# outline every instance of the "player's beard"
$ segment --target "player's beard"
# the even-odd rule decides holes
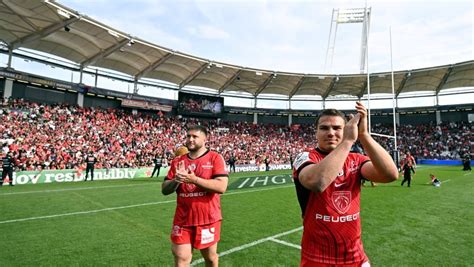
[[[195,145],[187,144],[188,150],[191,152],[195,152],[199,150],[202,146],[203,145],[193,144]]]

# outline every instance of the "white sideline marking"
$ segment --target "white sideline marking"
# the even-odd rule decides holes
[[[32,217],[2,221],[0,221],[0,224],[4,224],[16,222],[20,222],[34,220],[45,219],[59,217],[77,215],[87,214],[91,213],[95,213],[114,210],[131,208],[144,206],[164,204],[168,203],[177,202],[174,198],[173,200],[154,202],[145,203],[125,206],[114,207],[95,210],[83,211],[67,213],[57,214],[42,216]],[[238,194],[247,193],[257,192],[270,190],[291,187],[289,186],[278,186],[274,187],[254,190],[248,190],[240,192],[232,192],[222,195],[222,196]]]
[[[41,193],[60,192],[66,191],[85,190],[97,189],[106,188],[110,188],[127,187],[140,186],[144,185],[148,185],[150,183],[139,183],[141,184],[121,185],[103,186],[87,187],[67,188],[66,189],[44,190],[32,191],[16,192],[4,193],[0,194],[0,196],[7,195],[27,194],[37,193]]]
[[[249,190],[233,192],[223,194],[222,196],[238,194],[246,193],[250,192],[263,191],[271,190],[283,188],[294,187],[294,185],[287,185],[285,186],[277,186],[269,188],[257,189],[253,190]]]
[[[451,180],[452,179],[447,179],[449,180],[441,181],[441,184],[445,183]]]
[[[301,250],[301,246],[299,245],[294,244],[292,243],[277,239],[273,238],[272,238],[269,240],[280,244],[281,244]]]
[[[221,257],[238,251],[243,250],[268,241],[274,241],[271,239],[273,239],[293,233],[299,231],[303,229],[303,227],[299,227],[279,234],[257,240],[237,247],[235,247],[226,251],[217,254]],[[196,260],[191,263],[191,267],[196,265],[204,262],[204,258],[199,258],[201,259]]]
[[[471,173],[470,171],[469,173],[465,173],[464,176],[470,175]]]
[[[24,218],[20,219],[16,219],[4,221],[0,221],[0,224],[4,224],[9,223],[26,221],[33,220],[52,218],[59,217],[77,215],[83,214],[96,213],[100,212],[107,211],[122,209],[138,207],[151,205],[162,204],[166,203],[175,202],[175,200],[170,200],[168,201],[152,202],[125,206],[108,208],[101,209],[95,210],[84,211],[68,213],[58,214],[43,216]]]

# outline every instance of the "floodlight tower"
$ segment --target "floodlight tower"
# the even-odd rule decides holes
[[[368,47],[367,43],[368,41],[368,35],[370,23],[370,18],[371,8],[363,7],[365,8],[339,9],[333,9],[332,15],[329,35],[327,53],[326,51],[325,70],[327,72],[332,72],[333,59],[335,50],[335,46],[338,24],[356,23],[363,23],[362,32],[361,43],[360,66],[360,73],[364,73],[365,69],[366,60]]]

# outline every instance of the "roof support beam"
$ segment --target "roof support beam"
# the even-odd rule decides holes
[[[157,68],[161,65],[165,63],[168,59],[172,57],[174,54],[175,53],[171,52],[162,57],[158,60],[154,62],[139,72],[135,75],[135,79],[139,80],[141,78]]]
[[[239,78],[242,71],[242,69],[238,69],[236,73],[229,79],[228,79],[224,85],[219,88],[218,93],[220,94],[229,86],[238,78]]]
[[[440,91],[445,84],[451,73],[453,69],[453,66],[451,66],[451,68],[450,66],[444,75],[436,89],[436,90],[435,94],[438,95]]]
[[[47,36],[67,26],[80,19],[80,17],[73,17],[71,18],[66,20],[49,26],[40,31],[34,32],[31,34],[25,36],[13,42],[11,45],[12,48],[15,49],[28,43],[30,43]]]
[[[257,90],[254,95],[255,97],[259,95],[270,83],[273,79],[274,78],[276,77],[276,74],[274,73],[270,74],[269,76],[264,82]]]
[[[407,72],[404,76],[404,77],[401,82],[395,93],[395,98],[398,98],[399,94],[402,92],[406,82],[411,75],[411,72]]]
[[[181,89],[188,84],[193,80],[205,70],[210,66],[210,62],[207,62],[201,66],[184,80],[184,81],[179,84],[179,89]]]
[[[32,23],[32,22],[28,20],[26,16],[19,15],[19,18],[29,26],[36,32],[38,31],[38,27]],[[5,5],[5,6],[12,14],[16,14],[18,12],[14,11],[17,9],[10,6],[12,4],[8,3],[11,1],[0,0],[1,3]],[[25,27],[19,26],[20,28],[30,30]]]
[[[330,84],[327,89],[322,96],[323,99],[325,100],[329,95],[335,86],[336,82],[339,81],[339,77],[337,76],[335,76],[332,80]]]
[[[296,93],[300,88],[302,85],[306,76],[302,76],[296,85],[291,91],[289,95],[289,99],[291,99]]]
[[[126,38],[121,41],[111,46],[106,49],[101,51],[93,56],[80,63],[82,69],[83,68],[94,64],[99,60],[105,58],[117,50],[118,50],[124,46],[129,43],[129,39]]]

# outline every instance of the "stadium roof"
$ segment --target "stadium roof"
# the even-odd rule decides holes
[[[180,89],[186,86],[194,86],[212,89],[217,93],[245,92],[255,96],[262,94],[275,94],[290,97],[301,95],[321,96],[324,100],[327,96],[348,95],[362,97],[368,91],[367,74],[332,75],[324,74],[310,74],[283,72],[276,72],[271,70],[253,69],[196,57],[154,44],[112,28],[54,1],[42,0],[0,0],[0,40],[12,51],[19,48],[26,48],[51,54],[74,62],[83,68],[94,66],[109,69],[131,75],[134,79],[147,78],[160,80],[176,84]],[[426,91],[438,94],[441,90],[454,88],[474,86],[474,60],[454,64],[421,69],[398,71],[394,72],[394,86],[396,94],[418,91]],[[370,94],[392,93],[391,72],[370,74]]]

